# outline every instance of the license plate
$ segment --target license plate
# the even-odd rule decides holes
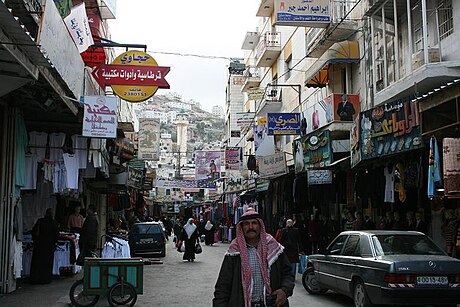
[[[140,242],[143,243],[153,243],[153,239],[140,239]]]
[[[418,276],[416,279],[417,284],[420,285],[448,285],[448,278],[444,276]]]

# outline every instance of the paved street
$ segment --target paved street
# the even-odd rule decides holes
[[[203,253],[197,256],[196,262],[182,262],[182,255],[175,250],[172,241],[168,241],[167,255],[163,260],[163,264],[153,264],[144,268],[144,294],[139,296],[136,306],[162,306],[195,307],[211,306],[214,287],[224,253],[228,247],[228,244],[219,243],[212,247],[203,246]],[[15,293],[0,297],[0,306],[19,306],[23,307],[36,306],[45,306],[62,307],[71,305],[68,296],[68,291],[73,281],[81,276],[78,275],[72,278],[60,278],[54,281],[49,285],[33,285],[25,284]],[[302,286],[300,274],[297,274],[294,295],[290,299],[291,306],[338,307],[349,307],[353,305],[350,298],[331,292],[318,296],[309,295]],[[96,306],[108,306],[107,299],[102,297]]]

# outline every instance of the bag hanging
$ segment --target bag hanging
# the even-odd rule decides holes
[[[202,253],[202,248],[200,244],[198,242],[195,246],[195,253],[198,254]]]

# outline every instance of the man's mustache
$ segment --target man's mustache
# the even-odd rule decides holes
[[[257,233],[257,232],[253,230],[249,230],[245,233],[252,233],[250,232],[256,233]]]

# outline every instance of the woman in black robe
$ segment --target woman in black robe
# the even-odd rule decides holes
[[[45,217],[38,220],[32,229],[33,247],[33,251],[31,264],[30,279],[31,283],[40,284],[46,284],[51,282],[54,258],[54,253],[59,236],[59,231],[57,222],[53,219],[53,212],[51,208],[46,209]]]
[[[213,224],[208,220],[205,226],[204,227],[205,241],[205,245],[210,246],[208,245],[212,245],[215,243],[214,238],[214,233],[215,228]]]
[[[185,245],[185,251],[183,256],[183,260],[185,260],[193,262],[195,258],[195,247],[196,243],[199,243],[199,233],[197,229],[197,226],[193,223],[193,219],[191,217],[183,227],[182,233],[181,235],[181,239]]]

